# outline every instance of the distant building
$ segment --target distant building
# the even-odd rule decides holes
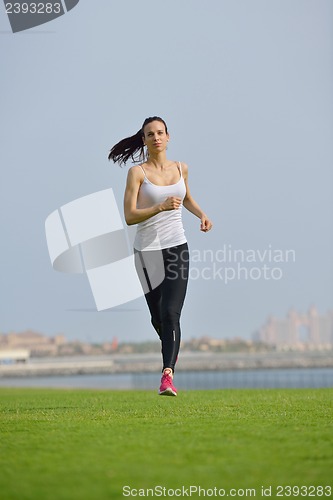
[[[56,355],[60,346],[66,343],[66,338],[62,335],[58,335],[53,337],[49,337],[33,331],[28,330],[24,332],[18,333],[0,334],[0,351],[4,351],[12,349],[29,349],[31,356],[37,356]]]
[[[290,348],[291,349],[329,349],[333,348],[333,311],[329,311],[324,315],[319,315],[315,306],[311,306],[306,314],[300,314],[293,309],[289,311],[286,318],[280,319],[270,316],[265,323],[254,335],[254,340],[260,342],[268,344],[280,349]]]

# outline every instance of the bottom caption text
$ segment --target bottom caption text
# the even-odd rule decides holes
[[[231,488],[227,489],[220,487],[204,488],[198,485],[182,486],[175,488],[171,488],[159,485],[149,488],[134,488],[127,485],[123,487],[122,493],[124,497],[214,497],[232,497],[236,498],[247,497],[311,497],[315,498],[332,496],[332,486],[328,485],[319,485],[313,486],[309,485],[299,486],[294,485],[292,486],[287,485],[283,486],[262,486],[258,488]]]

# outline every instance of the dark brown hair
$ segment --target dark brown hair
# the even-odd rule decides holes
[[[154,121],[159,121],[164,124],[166,133],[168,133],[167,126],[164,120],[158,116],[154,116],[145,119],[141,128],[136,134],[127,138],[123,139],[111,148],[108,157],[109,160],[113,160],[114,163],[119,163],[119,165],[125,164],[131,158],[133,162],[139,162],[144,160],[144,146],[143,142],[144,132],[144,127],[148,124]]]

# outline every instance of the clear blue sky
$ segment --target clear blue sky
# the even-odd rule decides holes
[[[101,341],[117,336],[121,340],[155,339],[144,299],[139,299],[114,310],[97,312],[86,276],[57,273],[52,269],[46,244],[43,222],[52,211],[77,198],[112,186],[121,208],[127,170],[107,162],[107,152],[115,142],[139,129],[145,117],[157,114],[167,121],[171,136],[168,158],[189,163],[191,193],[214,222],[214,228],[208,235],[199,232],[199,220],[190,214],[184,214],[184,222],[191,253],[203,257],[205,251],[212,251],[214,263],[192,263],[193,272],[183,312],[182,327],[184,339],[205,335],[217,337],[248,336],[266,320],[269,314],[283,317],[292,306],[303,313],[314,303],[322,314],[333,306],[333,232],[332,142],[333,122],[333,3],[329,0],[207,0],[171,0],[167,2],[139,1],[81,0],[73,10],[52,22],[25,32],[11,34],[4,6],[0,8],[1,105],[1,287],[0,332],[20,331],[30,328],[49,335],[63,333],[69,338]],[[293,249],[296,257],[295,262],[251,262],[246,267],[280,267],[281,279],[265,279],[252,271],[253,279],[235,279],[226,284],[219,273],[207,280],[201,269],[238,265],[216,261],[224,248],[260,251]]]

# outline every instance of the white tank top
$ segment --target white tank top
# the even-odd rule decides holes
[[[178,209],[167,211],[163,211],[137,224],[137,230],[134,242],[134,248],[140,251],[151,250],[159,250],[187,243],[182,222],[182,202]],[[147,178],[146,173],[141,165],[144,175],[144,179],[139,190],[137,202],[137,208],[147,208],[165,201],[168,196],[176,196],[183,200],[186,194],[186,188],[181,168],[181,163],[177,162],[180,174],[180,178],[178,182],[171,185],[161,186],[154,184]]]

